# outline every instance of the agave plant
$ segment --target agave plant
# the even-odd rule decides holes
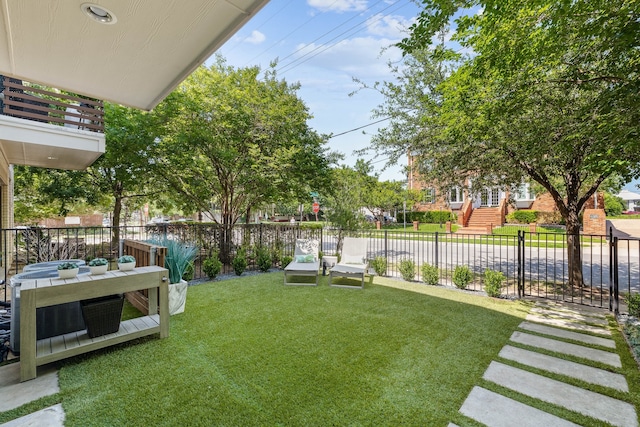
[[[189,266],[194,260],[198,252],[198,249],[195,245],[182,243],[174,240],[166,239],[149,241],[149,242],[158,246],[163,246],[167,248],[167,254],[165,258],[165,266],[168,270],[170,283],[179,283]]]

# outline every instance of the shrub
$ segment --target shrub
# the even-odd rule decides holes
[[[457,266],[454,270],[452,279],[456,287],[461,289],[465,289],[472,280],[473,279],[473,275],[471,271],[468,266]]]
[[[260,271],[267,272],[271,268],[272,262],[272,258],[269,249],[263,246],[257,247],[256,256],[256,262]]]
[[[414,279],[415,275],[416,266],[413,260],[409,259],[404,259],[400,261],[399,270],[404,280],[408,281],[412,281]]]
[[[386,258],[381,256],[377,256],[372,262],[371,260],[371,265],[375,272],[378,276],[382,276],[386,275],[387,269],[387,262]]]
[[[293,258],[290,256],[284,256],[283,255],[281,264],[283,268],[287,266],[288,264],[292,262]]]
[[[448,221],[454,222],[456,219],[456,215],[449,211],[425,211],[421,212],[406,212],[406,222],[418,221],[422,223],[444,223]],[[402,214],[400,214],[398,220],[399,222],[403,222]]]
[[[625,208],[624,200],[619,197],[606,192],[604,194],[604,207],[606,216],[616,216],[621,215]]]
[[[193,279],[195,272],[194,262],[190,262],[187,266],[182,276],[182,280],[189,281]]]
[[[484,273],[484,289],[488,296],[493,297],[499,297],[501,294],[502,283],[505,278],[503,272],[487,269],[486,269]]]
[[[439,269],[435,266],[424,263],[421,268],[422,277],[425,284],[432,285],[437,285],[439,282]]]
[[[222,263],[219,258],[219,253],[215,250],[208,258],[204,260],[202,266],[203,270],[211,280],[215,279],[220,272],[222,268]]]
[[[630,315],[636,317],[640,317],[640,293],[630,293],[623,298],[625,302],[628,306],[628,311]]]
[[[538,215],[537,211],[529,210],[517,210],[507,215],[507,220],[509,223],[528,224],[537,222]]]
[[[239,248],[235,256],[232,261],[232,266],[234,271],[236,275],[240,276],[245,270],[247,266],[246,252],[246,248]]]

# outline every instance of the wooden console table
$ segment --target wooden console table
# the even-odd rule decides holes
[[[122,272],[117,270],[109,271],[103,275],[82,275],[72,279],[39,279],[22,282],[20,293],[20,361],[21,381],[25,381],[36,377],[36,368],[41,365],[159,332],[161,339],[169,336],[168,286],[168,270],[157,266],[135,268],[131,271]],[[149,315],[121,322],[118,332],[90,339],[85,330],[40,340],[36,340],[36,308],[133,291],[137,291],[143,289],[149,289]]]

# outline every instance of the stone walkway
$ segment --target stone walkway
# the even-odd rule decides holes
[[[627,381],[619,371],[621,363],[604,314],[587,308],[574,308],[550,302],[537,304],[509,340],[515,345],[506,345],[499,354],[500,360],[492,361],[482,379],[541,402],[538,409],[479,386],[474,387],[460,409],[460,414],[491,427],[531,427],[538,426],[553,427],[576,426],[574,423],[541,410],[548,403],[595,419],[595,423],[603,422],[622,427],[638,427],[638,419],[634,405],[607,395],[591,391],[548,376],[554,374],[607,388],[618,395],[629,392]],[[600,367],[585,365],[588,360]],[[516,367],[503,361],[515,362]],[[448,427],[457,427],[452,422]],[[566,360],[564,356],[570,356],[571,360]],[[518,346],[525,345],[528,349]]]

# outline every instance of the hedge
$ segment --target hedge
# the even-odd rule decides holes
[[[507,222],[511,223],[526,224],[535,223],[537,219],[537,211],[529,210],[518,210],[506,215]]]
[[[409,222],[418,221],[422,223],[444,223],[448,221],[456,222],[456,215],[449,211],[424,211],[420,212],[406,212],[406,221]],[[399,222],[403,222],[402,217],[402,213],[399,216]]]

